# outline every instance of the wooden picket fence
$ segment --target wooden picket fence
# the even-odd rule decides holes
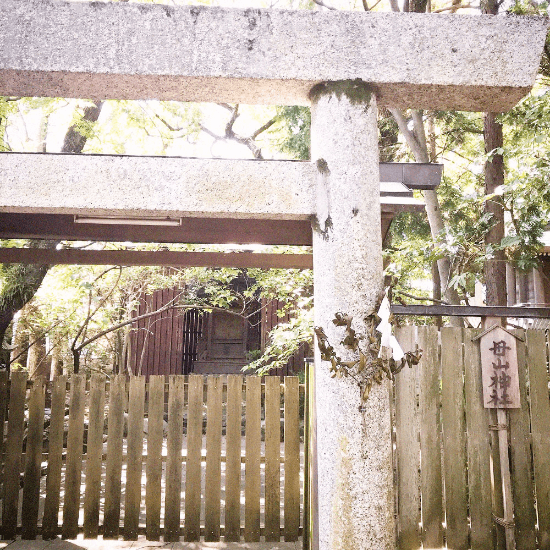
[[[152,540],[178,541],[182,535],[186,541],[220,541],[260,541],[297,540],[300,534],[300,389],[297,378],[226,376],[165,376],[137,377],[113,376],[108,383],[103,375],[60,377],[48,384],[39,379],[30,384],[25,373],[15,371],[9,380],[6,373],[0,373],[0,426],[8,426],[0,440],[2,463],[2,506],[1,531],[4,539],[10,539],[20,532],[25,540],[38,536],[74,538],[80,531],[87,537],[136,539],[140,532]]]
[[[396,449],[398,532],[398,549],[404,550],[423,548],[442,548],[445,542],[447,547],[454,550],[477,549],[505,549],[504,528],[497,526],[492,516],[493,509],[502,518],[492,501],[501,502],[498,449],[495,413],[483,407],[479,342],[471,340],[480,331],[442,328],[439,342],[436,327],[406,327],[399,330],[397,336],[404,349],[414,349],[416,341],[424,351],[421,364],[412,369],[406,368],[396,378],[394,398]],[[550,549],[550,414],[547,335],[544,330],[517,331],[525,341],[518,342],[521,409],[509,409],[510,458],[516,545],[516,550]],[[492,487],[491,469],[495,470],[495,492]]]

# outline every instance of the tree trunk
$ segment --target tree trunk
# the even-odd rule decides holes
[[[73,370],[74,374],[79,374],[80,364],[80,350],[76,350],[74,349],[70,351],[72,351],[73,359]],[[114,371],[113,374],[117,374]]]
[[[31,264],[12,264],[4,268],[4,285],[0,294],[0,342],[4,341],[5,332],[12,321],[14,316],[34,295],[40,286],[50,266],[35,265]],[[45,241],[33,241],[28,244],[32,248],[51,248],[55,246],[58,241],[43,240]]]
[[[29,375],[29,379],[33,380],[39,377],[44,377],[49,380],[50,374],[50,366],[46,356],[46,342],[45,337],[41,332],[39,328],[37,332],[31,332],[30,338],[33,344],[29,349],[27,364],[27,368]]]
[[[486,260],[484,268],[486,291],[486,304],[492,306],[507,306],[506,279],[506,258],[503,250],[495,250],[491,259]],[[485,211],[492,215],[491,221],[492,226],[485,237],[485,246],[498,246],[504,237],[504,210],[501,204],[495,200],[488,199],[485,203]],[[484,169],[485,175],[485,194],[490,195],[495,193],[499,187],[504,184],[504,162],[501,154],[494,154],[491,159],[486,161]],[[485,152],[489,153],[495,149],[503,146],[503,134],[502,125],[496,121],[496,113],[486,113],[484,119]]]
[[[440,301],[442,296],[441,295],[441,283],[439,275],[439,271],[436,261],[432,265],[432,275],[433,295],[433,299]],[[435,325],[439,328],[443,327],[442,318],[437,316],[435,320]]]
[[[58,334],[54,334],[53,339],[53,344],[51,352],[51,374],[52,380],[59,376],[63,374],[63,363],[62,356],[61,339]]]
[[[27,364],[28,334],[24,320],[24,315],[25,309],[23,308],[14,319],[12,326],[12,347],[9,359],[9,364],[18,364],[23,366]]]
[[[506,258],[503,250],[494,251],[493,258],[486,260],[484,270],[486,289],[486,304],[490,306],[507,306],[506,279]],[[492,226],[485,238],[485,246],[492,246],[499,245],[504,235],[504,210],[500,203],[488,199],[485,203],[485,211],[492,215]],[[485,181],[485,195],[494,194],[498,187],[504,185],[504,163],[502,154],[494,154],[491,159],[486,161],[484,169]],[[485,113],[484,120],[484,130],[485,150],[486,154],[503,146],[503,127],[496,119],[498,114],[492,113]],[[481,13],[498,15],[499,5],[497,0],[481,0]]]
[[[0,294],[0,346],[3,342],[6,330],[13,320],[15,314],[33,297],[40,286],[50,266],[27,264],[12,264],[5,267],[4,274],[5,283]],[[76,126],[71,126],[65,136],[62,152],[67,153],[81,153],[88,138],[79,133]],[[99,102],[95,105],[85,108],[82,120],[90,122],[97,122],[104,102]],[[29,241],[29,247],[36,248],[54,248],[59,244],[58,240]]]
[[[421,111],[412,111],[412,119],[414,126],[414,131],[409,128],[408,123],[402,112],[391,107],[390,111],[394,117],[416,161],[422,163],[429,163],[430,159]],[[424,196],[428,220],[432,237],[435,243],[445,244],[446,238],[446,230],[436,191],[425,190]],[[451,264],[448,256],[444,256],[437,261],[441,287],[445,300],[451,304],[459,304],[460,301],[457,290],[449,286],[451,274]],[[449,323],[453,326],[463,326],[461,318],[452,316]]]

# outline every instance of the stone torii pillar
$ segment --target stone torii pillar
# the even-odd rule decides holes
[[[379,193],[372,192],[378,185],[378,141],[376,97],[364,82],[350,82],[318,87],[312,99],[312,159],[322,170],[318,178],[317,199],[317,214],[319,225],[325,230],[313,232],[314,256],[315,324],[323,328],[333,346],[342,340],[342,330],[332,323],[335,313],[340,312],[353,316],[353,328],[360,334],[367,334],[363,317],[372,312],[382,289],[382,249],[381,234],[375,227],[380,209]],[[365,407],[361,410],[360,390],[354,380],[347,378],[333,379],[329,371],[330,363],[322,360],[316,348],[316,410],[319,508],[318,517],[320,548],[333,550],[394,548],[394,510],[391,423],[389,404],[389,381],[373,387]],[[336,346],[340,355],[344,353],[341,346]]]
[[[339,355],[345,355],[331,321],[336,311],[352,314],[356,331],[364,332],[363,317],[371,312],[381,289],[382,275],[376,112],[376,103],[403,108],[453,109],[502,112],[512,107],[533,85],[548,25],[543,18],[347,12],[322,12],[223,8],[45,0],[3,0],[0,4],[0,95],[228,102],[285,105],[312,105],[312,160],[319,170],[315,189],[283,194],[280,212],[273,212],[272,187],[256,194],[258,203],[251,204],[246,190],[234,203],[229,203],[198,194],[180,200],[192,209],[170,214],[261,219],[306,219],[314,213],[318,222],[314,237],[315,317]],[[325,550],[390,550],[395,548],[390,419],[388,385],[375,386],[362,412],[358,388],[345,379],[330,379],[327,364],[316,355],[320,549]],[[285,201],[289,194],[297,201],[306,194],[315,206],[304,211]],[[130,197],[125,197],[116,211],[140,213]],[[15,205],[12,212],[32,211],[32,196]],[[48,206],[42,213],[63,209],[64,195],[58,195],[59,204]],[[169,211],[168,198],[159,201],[158,209]],[[148,195],[145,189],[135,189],[136,197]],[[281,188],[288,182],[281,176]]]

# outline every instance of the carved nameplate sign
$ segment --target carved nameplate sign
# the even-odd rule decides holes
[[[501,327],[495,326],[480,337],[480,345],[482,368],[483,398],[485,408],[520,408],[520,400],[516,337]]]

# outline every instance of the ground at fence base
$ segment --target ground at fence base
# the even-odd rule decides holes
[[[59,538],[47,541],[39,538],[33,541],[17,539],[13,541],[0,541],[0,549],[20,550],[115,550],[130,549],[134,550],[157,549],[182,550],[207,550],[211,549],[228,550],[301,550],[303,542],[265,542],[243,543],[208,542],[173,542],[169,543],[148,541],[142,536],[136,541],[110,540],[103,541],[101,537],[97,539],[87,539],[79,538],[72,540],[63,540]]]

